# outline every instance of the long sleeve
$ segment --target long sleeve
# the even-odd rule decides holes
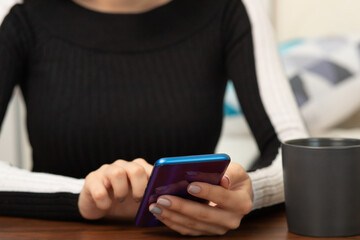
[[[43,218],[48,219],[81,219],[77,206],[78,195],[82,188],[84,181],[72,178],[42,173],[35,173],[13,167],[6,163],[1,158],[0,165],[0,215]],[[15,6],[4,20],[0,28],[0,122],[2,122],[7,108],[8,103],[15,85],[20,84],[22,79],[26,78],[27,64],[27,57],[33,43],[31,30],[27,25],[27,20],[21,9]]]
[[[48,219],[78,220],[82,219],[78,210],[77,203],[79,193],[84,183],[84,180],[44,173],[35,173],[13,167],[5,163],[0,161],[0,215],[28,217]]]
[[[281,154],[279,149],[280,143],[290,139],[307,137],[308,134],[303,123],[287,80],[283,74],[280,62],[277,54],[276,45],[270,24],[260,1],[256,0],[245,0],[241,1],[233,1],[237,3],[232,9],[236,9],[225,22],[226,62],[229,78],[233,80],[242,109],[258,145],[261,154],[260,159],[255,166],[256,171],[250,172],[254,194],[254,209],[272,205],[284,201],[283,178]]]

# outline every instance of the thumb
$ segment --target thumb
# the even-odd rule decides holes
[[[222,178],[220,182],[220,185],[226,189],[229,189],[231,184],[230,178],[229,176],[225,174]]]
[[[221,184],[223,187],[222,182],[225,182],[224,178],[226,178],[226,176],[229,180],[229,185],[228,189],[233,189],[238,187],[245,183],[249,178],[248,174],[246,172],[242,167],[242,166],[234,162],[231,162],[228,167],[222,180],[221,179]]]

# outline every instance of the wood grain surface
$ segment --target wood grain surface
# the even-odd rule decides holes
[[[109,239],[113,240],[120,239],[125,240],[140,239],[144,240],[177,239],[181,238],[194,239],[199,239],[196,237],[184,237],[170,230],[163,226],[154,228],[137,228],[132,222],[116,222],[107,220],[92,222],[74,222],[54,221],[20,218],[4,217],[0,217],[0,240],[41,239],[67,240],[71,239],[84,240],[92,240]],[[203,240],[212,239],[237,239],[258,240],[271,239],[275,240],[290,239],[323,239],[321,238],[312,238],[296,235],[288,232],[284,207],[282,204],[274,207],[252,213],[244,219],[239,229],[228,232],[225,236],[207,237],[198,238]],[[346,238],[347,239],[360,239],[360,235]],[[345,239],[343,238],[331,238],[331,240],[338,239]]]

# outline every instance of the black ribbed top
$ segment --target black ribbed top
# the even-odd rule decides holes
[[[175,0],[161,7],[142,14],[110,14],[95,12],[79,6],[69,0],[28,0],[23,4],[15,6],[4,21],[0,29],[0,119],[3,119],[7,104],[15,85],[20,85],[26,102],[28,132],[33,151],[33,170],[77,177],[83,177],[103,164],[119,159],[131,160],[140,157],[152,163],[160,157],[213,153],[221,131],[224,90],[228,79],[233,79],[244,112],[261,150],[264,162],[270,162],[276,154],[279,143],[261,102],[257,85],[250,23],[243,5],[240,0]]]

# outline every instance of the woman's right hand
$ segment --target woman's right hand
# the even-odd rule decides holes
[[[89,220],[98,219],[105,217],[121,219],[131,219],[135,218],[136,213],[147,185],[148,180],[152,170],[153,166],[149,164],[143,159],[136,159],[130,162],[122,160],[118,160],[111,164],[106,164],[100,167],[98,170],[94,171],[87,175],[84,186],[80,194],[78,202],[79,211],[84,218]]]

